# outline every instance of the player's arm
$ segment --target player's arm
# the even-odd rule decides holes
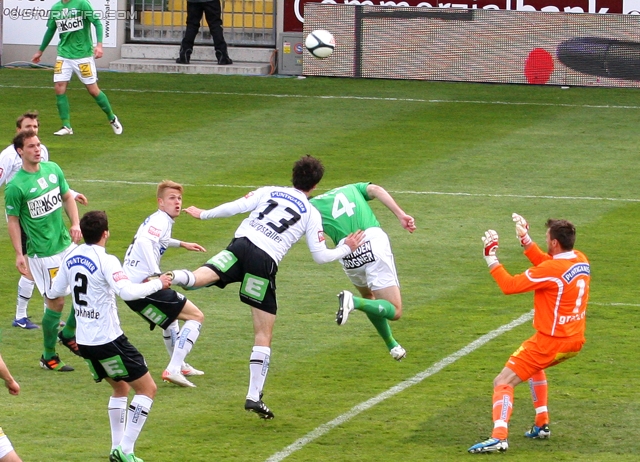
[[[96,36],[96,41],[97,43],[94,49],[94,58],[97,59],[101,58],[103,55],[103,46],[102,46],[104,34],[104,29],[101,21],[99,15],[95,14],[90,2],[86,1],[82,7],[84,18],[88,21],[94,25]]]
[[[402,208],[398,205],[391,195],[382,187],[374,184],[368,184],[366,191],[368,196],[372,199],[377,199],[385,205],[399,220],[403,228],[407,230],[411,233],[416,229],[414,218],[404,212]]]
[[[193,206],[184,209],[184,212],[198,219],[205,220],[215,218],[224,218],[247,212],[252,211],[257,207],[259,203],[260,195],[252,192],[245,196],[234,201],[222,204],[214,208],[207,210],[200,209]]]
[[[19,218],[18,216],[8,215],[7,217],[8,221],[7,228],[8,226],[8,231],[16,256],[16,267],[22,275],[28,275],[29,271],[26,262],[26,258],[22,252],[22,242]]]
[[[168,246],[177,248],[182,247],[188,250],[193,251],[206,252],[206,249],[200,245],[196,243],[181,241],[176,239],[170,238],[169,241]]]
[[[56,275],[53,279],[50,288],[46,292],[46,299],[53,300],[60,297],[64,297],[67,293],[67,289],[70,285],[68,269],[65,266],[61,265]]]
[[[37,52],[33,56],[31,61],[36,64],[40,62],[41,57],[44,51],[47,47],[53,38],[55,34],[56,30],[56,23],[52,13],[51,13],[47,22],[47,29],[43,38],[42,44]]]
[[[314,260],[317,264],[322,264],[337,260],[346,256],[357,249],[362,243],[364,239],[364,232],[360,230],[347,236],[342,244],[333,249],[327,249],[322,226],[322,222],[320,214],[314,207],[310,211],[311,215],[305,233],[307,244]]]
[[[4,380],[5,384],[10,394],[15,395],[19,395],[20,387],[11,374],[2,357],[0,355],[0,377]]]
[[[117,257],[110,254],[105,262],[105,277],[108,283],[120,298],[126,301],[142,299],[160,290],[169,288],[171,284],[171,277],[165,273],[158,278],[144,283],[136,284],[130,281],[125,273]]]
[[[79,216],[77,206],[72,193],[69,189],[63,194],[62,193],[63,206],[71,224],[69,232],[74,243],[78,243],[82,239],[82,235],[79,224]]]

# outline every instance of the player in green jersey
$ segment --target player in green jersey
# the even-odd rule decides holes
[[[414,219],[403,211],[388,192],[382,187],[369,183],[356,183],[337,188],[311,199],[311,203],[321,212],[324,233],[332,239],[335,245],[339,245],[347,235],[358,230],[365,230],[365,241],[355,251],[340,260],[347,275],[362,297],[356,297],[349,291],[342,291],[339,295],[339,308],[336,318],[337,325],[344,325],[351,311],[355,309],[365,313],[384,341],[392,357],[400,362],[406,355],[406,351],[393,337],[388,320],[398,320],[402,314],[402,302],[393,255],[387,234],[382,230],[378,221],[367,201],[378,199],[395,214],[403,228],[412,233],[416,228]]]
[[[27,274],[29,268],[41,295],[45,296],[64,256],[81,238],[77,206],[64,176],[59,166],[52,162],[41,162],[40,141],[33,130],[19,132],[14,139],[14,146],[22,158],[22,168],[5,187],[5,200],[9,234],[16,254],[16,266],[21,274]],[[44,349],[40,362],[41,368],[64,372],[74,369],[61,361],[55,349],[57,337],[66,346],[79,355],[75,340],[75,317],[70,315],[64,328],[58,336],[58,328],[65,297],[57,297],[45,311],[42,322],[42,328],[44,339]],[[27,245],[28,267],[23,252],[20,225],[28,236]],[[62,212],[63,208],[71,223],[70,231],[66,229]]]
[[[32,58],[32,62],[39,63],[44,51],[58,30],[60,39],[57,49],[58,55],[54,69],[54,84],[56,95],[58,111],[64,127],[53,134],[61,136],[74,134],[70,121],[70,110],[66,90],[73,73],[77,75],[101,109],[105,112],[115,134],[120,135],[123,130],[122,126],[113,111],[107,97],[100,89],[97,84],[97,73],[94,58],[98,59],[103,56],[102,42],[103,38],[103,27],[101,21],[88,0],[62,0],[52,6],[47,23],[47,29],[40,47]],[[97,44],[94,50],[91,34],[91,27],[92,23],[95,28]]]

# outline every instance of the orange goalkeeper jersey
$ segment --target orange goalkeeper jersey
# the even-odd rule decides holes
[[[534,266],[521,274],[512,277],[501,264],[492,269],[491,273],[504,294],[514,294],[534,291],[534,314],[533,325],[537,331],[552,337],[570,337],[577,336],[584,338],[586,310],[589,296],[590,266],[586,256],[577,250],[561,253],[552,257],[544,252],[535,243],[524,252]]]

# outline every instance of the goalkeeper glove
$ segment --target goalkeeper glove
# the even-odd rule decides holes
[[[495,264],[499,263],[496,253],[499,246],[498,235],[496,231],[492,230],[488,230],[482,238],[483,243],[484,247],[484,257],[487,264],[490,267]]]
[[[530,237],[528,233],[529,225],[525,218],[513,212],[512,218],[515,223],[516,229],[516,235],[520,241],[523,247],[527,246],[532,243],[532,239]]]

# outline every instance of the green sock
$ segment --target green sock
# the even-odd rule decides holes
[[[61,317],[61,313],[46,308],[42,320],[42,329],[44,340],[44,348],[43,355],[44,359],[51,359],[56,353],[56,346],[58,329]]]
[[[95,101],[107,116],[109,121],[113,120],[115,118],[115,114],[113,112],[108,99],[106,95],[102,91],[95,97]]]
[[[353,296],[354,304],[354,308],[371,315],[391,320],[395,317],[396,312],[395,307],[391,302],[382,299],[378,300],[372,300]]]
[[[62,331],[62,336],[67,339],[71,338],[75,336],[76,326],[75,310],[72,308],[70,312],[65,325]]]
[[[68,99],[65,93],[61,95],[56,95],[57,105],[58,110],[60,118],[62,121],[63,126],[68,127],[66,128],[71,128],[70,119],[70,108]]]
[[[387,319],[372,314],[366,313],[367,317],[374,326],[384,341],[388,349],[390,350],[399,344],[393,337],[389,323]]]

